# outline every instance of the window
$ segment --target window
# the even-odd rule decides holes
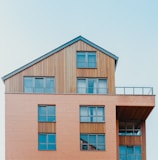
[[[105,135],[103,134],[80,134],[80,146],[81,150],[105,150]]]
[[[93,94],[107,94],[108,90],[107,85],[107,79],[90,78],[78,78],[77,81],[77,92],[81,94],[86,94],[84,93]]]
[[[96,52],[77,52],[77,68],[96,68]]]
[[[38,106],[38,122],[56,122],[56,113],[55,106]]]
[[[141,134],[141,126],[139,122],[120,122],[119,125],[119,135],[122,136],[140,136]]]
[[[54,82],[54,78],[50,77],[24,77],[24,93],[54,93],[55,91]]]
[[[105,118],[104,107],[102,106],[81,106],[80,109],[80,122],[105,122]]]
[[[39,133],[38,136],[38,149],[41,150],[56,150],[56,134],[43,134]]]
[[[142,160],[142,153],[141,146],[121,146],[119,147],[120,153],[120,160]]]

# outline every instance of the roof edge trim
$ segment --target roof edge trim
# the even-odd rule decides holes
[[[31,66],[50,56],[59,51],[67,47],[80,40],[99,50],[105,54],[113,58],[114,60],[115,58],[115,66],[117,63],[118,57],[113,54],[110,52],[97,45],[92,42],[81,36],[79,36],[66,43],[47,53],[42,56],[41,56],[38,58],[17,69],[2,77],[3,82],[4,81],[9,78]]]
[[[109,56],[116,60],[117,62],[118,58],[118,57],[112,53],[99,46],[92,42],[86,39],[81,36],[81,40],[84,42],[97,49]]]

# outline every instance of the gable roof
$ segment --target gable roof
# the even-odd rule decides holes
[[[100,51],[109,56],[115,60],[115,66],[117,63],[118,57],[116,56],[112,53],[106,50],[92,42],[81,36],[79,36],[66,43],[51,51],[38,58],[23,66],[4,76],[2,78],[3,82],[4,81],[9,78],[20,72],[33,65],[50,56],[53,54],[54,54],[59,51],[77,42],[78,41],[82,41],[95,48]]]

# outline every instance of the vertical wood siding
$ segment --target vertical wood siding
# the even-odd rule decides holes
[[[72,45],[54,54],[26,69],[17,74],[10,78],[5,81],[5,92],[8,93],[22,93],[23,91],[23,77],[26,76],[53,76],[55,77],[55,81],[56,93],[76,93],[76,81],[77,77],[94,77],[98,78],[101,77],[108,78],[108,82],[109,94],[113,94],[115,91],[114,87],[115,81],[115,76],[114,78],[115,70],[115,60],[110,57],[99,51],[85,43],[81,41],[78,41]],[[95,69],[77,69],[76,64],[76,51],[96,51],[97,55],[97,68]]]
[[[137,145],[141,145],[142,143],[142,137],[140,136],[120,136],[119,139],[120,145],[130,146]]]
[[[97,134],[101,133],[105,133],[106,132],[105,129],[105,123],[80,123],[80,133],[97,133]]]
[[[56,123],[46,122],[39,122],[38,125],[38,133],[56,133]]]

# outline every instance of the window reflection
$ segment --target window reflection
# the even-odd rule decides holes
[[[56,120],[56,113],[55,106],[38,106],[38,121],[41,122],[55,122]]]
[[[77,68],[96,68],[97,67],[96,64],[96,52],[77,52]]]
[[[119,135],[122,136],[140,136],[141,134],[141,127],[140,122],[120,122],[119,125]]]
[[[104,122],[105,120],[104,106],[81,106],[80,109],[80,122]]]
[[[105,135],[103,134],[80,134],[80,142],[81,150],[105,150]]]
[[[46,134],[40,133],[38,136],[38,149],[41,150],[56,150],[56,134]]]
[[[119,149],[120,156],[120,160],[142,160],[142,151],[141,146],[120,146]]]
[[[81,94],[86,94],[84,93],[93,94],[107,94],[108,92],[108,90],[107,79],[90,78],[78,78],[77,81],[77,92]]]
[[[55,92],[55,89],[54,78],[46,77],[24,77],[24,93],[47,93],[51,94]]]

